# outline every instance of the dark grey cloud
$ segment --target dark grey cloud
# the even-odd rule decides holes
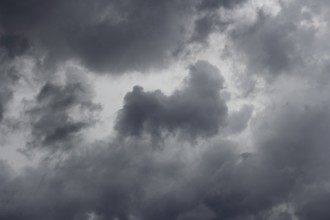
[[[286,72],[290,71],[293,65],[296,65],[299,57],[294,39],[292,35],[297,29],[296,25],[292,22],[287,22],[287,20],[281,21],[281,17],[272,18],[264,14],[264,12],[260,11],[257,21],[251,26],[246,27],[241,30],[233,33],[233,37],[240,51],[246,52],[246,57],[251,68],[251,71],[259,71],[277,75]]]
[[[328,160],[329,146],[328,148],[329,138],[326,132],[330,125],[328,109],[328,105],[323,102],[304,100],[301,102],[296,100],[280,108],[268,109],[253,120],[253,138],[256,148],[254,152],[241,154],[241,160],[231,160],[213,174],[214,184],[209,186],[209,190],[202,200],[207,207],[215,212],[218,219],[293,219],[293,215],[303,219],[327,219],[328,213],[321,201],[327,201],[327,184],[330,178],[328,171],[330,165]],[[291,211],[287,210],[276,211],[275,207],[286,204],[292,207]],[[310,95],[302,94],[308,97]]]
[[[194,33],[192,37],[192,41],[201,42],[207,42],[207,39],[209,35],[213,30],[214,32],[214,16],[208,15],[207,15],[196,20],[195,22]]]
[[[235,150],[235,145],[224,142],[220,142],[212,146],[193,164],[185,164],[179,154],[171,159],[163,160],[161,154],[165,153],[150,151],[153,147],[148,144],[135,141],[135,143],[124,143],[112,144],[108,147],[96,148],[91,151],[70,156],[55,169],[46,164],[27,170],[21,175],[15,178],[9,175],[6,180],[10,179],[10,184],[4,186],[3,192],[10,192],[1,197],[8,201],[6,206],[1,212],[2,219],[24,219],[28,218],[39,219],[73,219],[77,218],[86,219],[92,214],[98,219],[126,219],[133,218],[150,220],[155,218],[164,219],[184,219],[188,216],[197,216],[201,219],[245,219],[249,216],[257,218],[259,213],[276,202],[277,193],[282,193],[282,180],[275,178],[268,168],[262,167],[263,163],[254,160],[252,155],[241,164],[237,164],[240,158]],[[189,165],[196,171],[189,174]]]
[[[29,43],[26,38],[21,37],[23,36],[18,35],[2,34],[4,35],[0,35],[0,43],[1,53],[3,53],[9,58],[14,58],[14,57],[22,55],[27,52],[30,47]]]
[[[96,71],[118,73],[133,70],[144,70],[155,67],[162,66],[178,52],[185,41],[187,32],[187,19],[193,14],[195,1],[179,1],[175,0],[165,1],[144,0],[134,1],[129,0],[121,1],[114,0],[110,1],[101,0],[91,1],[82,0],[78,1],[52,1],[32,0],[25,1],[17,0],[12,1],[2,0],[0,4],[0,29],[6,34],[15,34],[29,41],[35,47],[45,52],[47,56],[46,63],[51,64],[69,59],[77,60],[87,67]]]
[[[217,169],[223,166],[234,157],[234,150],[233,146],[225,142],[217,144],[212,148],[213,152],[207,152],[202,158],[211,160],[200,163],[207,172],[187,176],[187,180],[179,178],[185,171],[185,162],[177,156],[171,159],[164,157],[164,152],[154,152],[150,144],[137,141],[124,143],[113,143],[108,146],[99,146],[91,151],[72,154],[54,168],[49,164],[42,163],[38,167],[26,169],[21,175],[15,177],[8,168],[1,170],[3,185],[1,189],[2,200],[7,201],[6,206],[1,206],[0,215],[2,219],[18,220],[27,218],[40,219],[86,219],[93,214],[96,219],[128,219],[133,218],[149,220],[154,219],[177,219],[189,213],[198,213],[206,218],[213,217],[212,210],[206,207],[202,211],[193,207],[199,207],[199,201],[204,192],[207,191],[208,182],[204,179],[208,174],[212,173],[211,169]],[[213,168],[206,169],[211,163]],[[215,153],[220,157],[214,157]]]
[[[178,131],[193,137],[200,136],[211,136],[217,134],[220,126],[225,124],[227,116],[227,107],[225,102],[220,95],[223,86],[224,80],[217,68],[205,61],[198,61],[196,64],[190,67],[190,76],[186,79],[182,89],[175,91],[172,95],[168,96],[164,95],[161,91],[148,92],[144,92],[142,87],[135,86],[132,92],[126,94],[124,101],[124,108],[120,110],[117,122],[115,128],[120,135],[129,136],[139,136],[145,133],[155,136],[160,136],[162,131],[174,132]]]
[[[247,71],[251,74],[259,74],[270,78],[284,74],[303,74],[306,64],[311,65],[311,60],[316,56],[324,56],[320,54],[323,50],[318,45],[325,45],[322,35],[323,27],[315,24],[313,19],[317,19],[318,14],[322,12],[323,3],[320,2],[316,5],[309,1],[300,2],[296,1],[286,4],[280,4],[281,10],[275,15],[268,12],[264,9],[258,9],[256,20],[252,23],[243,22],[231,30],[229,35],[234,47],[234,53],[230,56],[237,56],[246,61]]]
[[[247,0],[204,0],[200,2],[199,8],[202,10],[215,10],[221,7],[228,8],[232,8],[246,1]]]
[[[219,0],[203,0],[196,6],[199,16],[194,22],[194,29],[191,38],[191,42],[203,44],[205,47],[208,43],[208,37],[213,33],[219,32],[223,32],[229,27],[232,22],[230,19],[222,17],[223,13],[218,9],[223,9],[228,12],[233,10],[247,0],[231,0],[227,1]]]
[[[329,218],[330,217],[330,213],[328,209],[326,204],[328,204],[330,198],[328,192],[322,191],[324,192],[320,192],[316,195],[308,195],[311,196],[311,197],[308,202],[305,202],[298,211],[298,215],[300,219],[304,220],[311,219],[317,219],[324,220]]]
[[[73,82],[69,81],[64,85],[58,85],[48,82],[41,88],[39,93],[36,98],[36,103],[34,107],[27,112],[31,118],[32,132],[32,140],[28,145],[32,148],[41,146],[45,148],[50,147],[54,150],[63,147],[68,148],[72,147],[70,143],[79,132],[93,123],[93,118],[88,117],[77,117],[77,115],[80,111],[91,115],[94,111],[100,110],[100,106],[92,102],[92,93],[89,87],[82,81],[77,80]],[[75,113],[76,119],[72,116],[72,111],[76,111]]]
[[[326,197],[319,196],[327,193],[326,184],[329,180],[328,170],[330,165],[328,160],[329,146],[328,148],[329,138],[326,131],[329,129],[330,124],[327,101],[329,98],[327,95],[316,101],[312,99],[314,91],[309,90],[294,96],[287,95],[291,98],[280,99],[280,102],[287,101],[286,105],[274,109],[270,108],[262,115],[255,119],[257,124],[254,131],[257,145],[257,155],[261,160],[264,171],[269,181],[263,181],[270,190],[267,194],[267,198],[279,198],[279,203],[284,202],[290,204],[294,207],[294,211],[299,219],[326,219],[328,215],[319,201]],[[300,94],[305,98],[301,99]]]
[[[235,112],[228,112],[226,102],[221,96],[224,86],[224,80],[217,69],[206,61],[200,61],[190,67],[190,73],[180,89],[167,96],[159,90],[148,92],[136,85],[126,96],[115,127],[120,136],[142,136],[146,134],[157,138],[161,136],[164,141],[158,144],[164,147],[156,148],[150,139],[136,138],[121,138],[93,143],[86,143],[77,141],[86,128],[93,123],[93,118],[80,117],[79,113],[91,114],[99,107],[93,101],[92,92],[85,80],[75,77],[60,84],[50,80],[43,85],[27,113],[31,120],[33,149],[65,149],[83,145],[58,157],[52,157],[16,173],[4,161],[0,161],[0,219],[9,220],[63,220],[103,220],[107,219],[130,220],[189,220],[243,220],[329,219],[329,213],[326,205],[329,201],[329,133],[330,129],[328,59],[325,46],[320,53],[319,47],[311,49],[313,44],[306,40],[306,35],[312,41],[316,39],[316,35],[328,34],[327,30],[315,34],[313,29],[303,29],[298,25],[303,4],[293,10],[286,9],[273,17],[261,13],[256,23],[232,34],[235,50],[247,55],[248,69],[279,76],[277,81],[267,82],[265,87],[260,89],[257,84],[253,95],[262,92],[254,101],[261,99],[260,108],[247,105]],[[143,47],[150,56],[151,45],[163,42],[160,52],[170,44],[164,42],[176,42],[176,38],[151,41],[150,47],[145,48],[147,40],[141,38],[140,32],[157,13],[165,16],[154,22],[164,29],[163,22],[171,17],[176,21],[177,17],[168,16],[167,12],[172,12],[173,1],[159,3],[162,10],[152,1],[103,1],[87,2],[64,20],[57,14],[70,15],[75,1],[62,1],[45,3],[37,0],[22,4],[19,0],[0,2],[1,16],[1,28],[6,34],[0,41],[5,66],[1,64],[0,101],[4,111],[13,95],[13,86],[19,78],[13,62],[31,48],[30,40],[48,50],[52,62],[62,55],[64,59],[75,57],[91,68],[107,61],[106,68],[123,71],[154,65],[155,61],[147,64],[139,60],[134,64],[123,67],[128,54],[133,51],[132,60]],[[117,60],[109,60],[108,48],[104,44],[114,30],[120,31],[109,43],[117,55],[124,47],[124,51]],[[186,142],[162,134],[177,133],[194,137],[203,137],[202,141]],[[205,8],[218,7],[232,8],[229,1],[204,1]],[[113,10],[113,14],[96,17],[98,11],[107,5]],[[249,128],[247,141],[229,135],[240,133]],[[200,34],[209,32],[212,28],[200,24]],[[82,18],[80,28],[76,28],[78,19]],[[97,63],[97,56],[107,57]],[[130,29],[136,27],[138,37]],[[51,27],[55,27],[50,34],[45,33]],[[305,51],[310,51],[311,56],[305,57]],[[117,42],[126,42],[116,48]],[[104,38],[92,33],[102,33]],[[170,33],[167,28],[162,33]],[[208,35],[201,35],[200,40]],[[112,31],[106,32],[108,26]],[[65,44],[70,46],[63,50]],[[120,41],[122,36],[128,37]]]
[[[91,1],[85,0],[76,1],[72,0],[66,1],[62,0],[56,1],[29,0],[25,1],[19,0],[1,0],[0,5],[0,33],[5,36],[14,35],[21,39],[17,44],[26,43],[46,56],[45,64],[49,67],[54,67],[60,62],[70,60],[77,60],[83,65],[95,71],[102,72],[120,73],[130,71],[144,71],[159,67],[164,67],[174,58],[180,57],[180,53],[191,40],[200,42],[205,41],[207,37],[219,24],[218,19],[213,12],[220,8],[231,9],[245,1],[241,0],[224,1],[220,0],[200,0],[184,1],[172,0],[159,2],[154,0],[140,0],[136,1],[130,0],[121,1],[115,0],[108,1],[104,0]],[[197,17],[193,37],[190,29]]]
[[[199,43],[205,46],[209,45],[208,44],[208,39],[210,35],[211,34],[217,32],[221,32],[225,30],[229,26],[230,22],[228,21],[222,20],[217,13],[218,12],[209,11],[211,12],[207,13],[194,21],[194,31],[191,37],[191,42],[195,43]]]
[[[14,85],[18,82],[20,78],[20,74],[17,69],[17,65],[14,59],[22,55],[26,52],[28,48],[25,41],[15,36],[2,36],[0,39],[0,122],[2,121],[7,108],[7,104],[9,103],[13,96],[14,91],[13,90]]]
[[[6,109],[8,103],[11,99],[13,95],[13,92],[10,86],[16,81],[15,75],[11,75],[13,74],[12,71],[2,70],[3,71],[0,76],[1,81],[0,85],[0,121],[2,121],[3,120]]]

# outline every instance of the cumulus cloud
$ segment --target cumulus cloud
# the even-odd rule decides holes
[[[193,137],[200,136],[211,136],[217,134],[220,126],[225,124],[227,116],[227,107],[225,101],[220,97],[220,92],[223,87],[224,80],[217,68],[205,61],[198,61],[196,64],[190,67],[190,75],[186,79],[182,89],[175,91],[172,95],[168,96],[164,95],[161,91],[148,92],[144,92],[142,87],[135,86],[132,92],[126,94],[123,109],[119,111],[119,116],[115,127],[120,135],[129,136],[139,136],[144,133],[159,136],[163,130],[171,133],[178,131]]]

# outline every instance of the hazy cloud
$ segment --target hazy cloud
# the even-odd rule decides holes
[[[36,98],[36,103],[34,107],[27,112],[31,117],[32,131],[32,142],[29,143],[29,147],[49,147],[54,148],[53,150],[60,148],[69,148],[73,147],[70,143],[79,132],[93,123],[93,117],[87,116],[95,111],[100,109],[100,106],[92,102],[93,94],[91,90],[82,78],[73,77],[73,80],[68,79],[65,85],[58,85],[48,82],[41,88]],[[88,113],[86,117],[79,116],[79,113]]]
[[[0,123],[4,117],[8,102],[12,99],[13,95],[13,87],[19,79],[20,75],[17,69],[17,63],[14,59],[22,55],[27,51],[28,47],[24,40],[16,36],[1,36],[0,39]]]
[[[242,108],[237,111],[233,112],[229,115],[228,122],[228,126],[227,128],[230,133],[238,133],[244,131],[247,127],[249,120],[250,119],[253,112],[253,107],[248,105],[244,105]]]

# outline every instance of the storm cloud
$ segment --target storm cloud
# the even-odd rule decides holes
[[[183,1],[127,0],[83,0],[53,1],[31,0],[0,0],[0,220],[11,220],[244,220],[328,220],[330,215],[326,204],[330,201],[329,188],[330,122],[329,35],[329,2],[321,0],[286,1],[204,0]],[[25,164],[19,165],[26,158]]]
[[[134,1],[130,0],[121,1],[113,0],[109,1],[101,0],[94,1],[82,0],[78,3],[72,0],[66,1],[54,1],[30,0],[26,1],[16,0],[2,0],[0,4],[0,32],[5,35],[16,35],[21,39],[18,43],[27,42],[36,50],[46,55],[45,65],[49,67],[55,67],[60,63],[70,60],[78,61],[83,65],[97,72],[103,72],[117,74],[129,71],[144,71],[167,65],[171,61],[179,57],[181,52],[189,42],[191,35],[192,24],[195,19],[194,15],[201,11],[206,12],[215,10],[220,7],[231,8],[244,1],[202,1],[198,0],[188,1],[171,0],[167,1],[143,0]],[[201,20],[195,24],[198,32],[212,32],[200,27]]]
[[[120,135],[129,136],[139,136],[144,133],[159,136],[163,130],[170,132],[174,132],[178,131],[193,137],[200,136],[211,136],[217,134],[220,126],[225,124],[227,115],[227,107],[225,102],[220,95],[220,90],[223,89],[224,80],[217,68],[205,61],[198,61],[196,64],[190,67],[190,73],[189,77],[185,79],[183,89],[175,91],[172,95],[168,96],[164,95],[161,91],[148,92],[144,92],[142,87],[135,86],[132,92],[126,94],[124,102],[124,108],[120,110],[118,120],[115,126]]]
[[[73,219],[77,218],[88,219],[93,216],[97,219],[117,218],[122,219],[136,218],[149,219],[172,219],[188,211],[197,204],[200,197],[206,190],[204,183],[198,185],[188,180],[178,180],[179,176],[185,171],[185,161],[181,160],[176,156],[172,157],[165,152],[150,151],[151,145],[137,141],[124,143],[113,143],[108,146],[102,146],[94,150],[73,155],[55,168],[50,164],[42,164],[36,169],[25,170],[25,174],[15,178],[4,164],[1,174],[6,178],[2,179],[4,188],[8,190],[7,192],[2,191],[2,198],[9,201],[1,211],[1,219],[24,219],[28,218],[41,219]],[[223,165],[234,156],[229,144],[223,143],[217,146],[220,158],[210,160],[216,168]],[[210,157],[206,153],[204,157]],[[175,187],[174,191],[169,189]],[[36,192],[36,196],[31,195]]]
[[[36,0],[22,1],[18,0],[12,1],[5,0],[0,2],[0,16],[1,20],[0,27],[5,34],[14,33],[26,41],[30,41],[33,46],[46,52],[47,56],[46,63],[51,65],[70,59],[78,60],[84,65],[96,71],[117,73],[134,70],[143,70],[163,65],[178,52],[185,40],[187,16],[193,11],[193,1],[179,1],[173,0],[162,2],[152,0],[130,1],[106,1],[102,0],[92,1],[80,1],[78,5],[75,1],[44,1]]]

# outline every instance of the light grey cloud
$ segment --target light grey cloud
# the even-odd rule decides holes
[[[0,35],[0,66],[1,64],[0,71],[0,123],[3,119],[6,111],[7,105],[9,103],[13,96],[14,91],[13,90],[14,85],[18,82],[20,78],[20,74],[17,69],[17,64],[15,58],[20,57],[28,52],[29,47],[26,41],[18,36],[12,35]]]
[[[72,142],[79,132],[93,124],[93,117],[76,117],[72,117],[72,112],[76,110],[76,115],[80,112],[84,112],[88,114],[91,114],[96,111],[100,110],[101,106],[93,102],[93,95],[91,90],[81,77],[78,81],[77,78],[73,81],[68,79],[65,85],[58,85],[48,82],[41,88],[36,98],[36,104],[30,109],[27,112],[31,119],[32,131],[32,141],[27,144],[29,148],[41,147],[42,148],[49,148],[53,150],[64,148],[70,148],[74,147]]]
[[[230,133],[239,133],[243,131],[247,128],[249,120],[250,119],[253,112],[253,106],[245,105],[242,108],[237,111],[231,113],[229,116],[227,124],[228,124],[227,129]]]

